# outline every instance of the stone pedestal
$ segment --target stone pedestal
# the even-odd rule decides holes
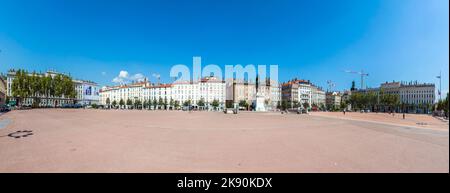
[[[267,110],[265,104],[265,98],[262,94],[258,92],[256,95],[256,101],[255,105],[256,103],[255,111],[265,111]]]

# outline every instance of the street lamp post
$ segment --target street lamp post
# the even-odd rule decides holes
[[[435,77],[439,79],[439,91],[438,89],[439,100],[441,100],[441,70],[439,76]]]

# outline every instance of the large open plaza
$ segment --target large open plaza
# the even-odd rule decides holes
[[[449,132],[448,123],[426,115],[407,115],[404,121],[401,114],[392,115],[383,113],[348,113],[314,112],[308,115],[272,113],[242,112],[236,115],[219,112],[154,111],[132,110],[57,109],[56,109],[34,109],[30,110],[16,110],[0,115],[0,172],[449,172]]]

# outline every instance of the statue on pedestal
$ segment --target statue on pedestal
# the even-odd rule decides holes
[[[257,75],[256,80],[256,94],[255,107],[255,111],[266,111],[265,100],[265,96],[260,92],[259,91],[259,78]]]

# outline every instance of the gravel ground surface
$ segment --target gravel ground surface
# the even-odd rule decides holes
[[[244,112],[237,115],[214,112],[190,112],[119,110],[49,109],[35,109],[31,110],[13,111],[0,116],[0,122],[4,122],[0,134],[0,172],[444,172],[449,173],[449,130],[448,123],[425,115],[407,115],[407,119],[403,120],[400,113],[396,115],[369,113],[312,113],[308,115]]]

